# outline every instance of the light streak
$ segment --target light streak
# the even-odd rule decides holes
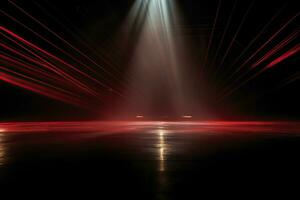
[[[279,57],[274,60],[266,66],[266,68],[270,68],[276,65],[286,59],[292,56],[300,51],[300,44],[297,45],[293,48],[283,54]]]
[[[260,59],[255,63],[252,66],[252,68],[255,68],[256,67],[263,62],[269,58],[284,47],[288,44],[293,40],[299,36],[299,31],[295,31],[295,32],[290,35],[290,36],[285,39],[280,43],[273,48]]]
[[[104,71],[106,73],[114,77],[113,74],[112,74],[103,67],[98,64],[88,56],[77,48],[64,39],[59,35],[53,31],[44,24],[27,12],[15,3],[15,2],[8,0],[10,3],[23,13],[33,20],[45,29],[58,38],[74,50],[94,64]]]
[[[279,28],[269,39],[254,52],[246,61],[241,64],[239,68],[236,69],[236,71],[238,71],[242,68],[255,56],[265,47],[280,33],[293,21],[297,18],[300,13],[298,13],[292,17]],[[236,73],[235,71],[234,73]]]
[[[269,21],[268,19],[268,23],[265,25],[263,27],[260,31],[249,43],[243,50],[239,56],[233,61],[229,68],[231,69],[233,66],[237,64],[237,63],[240,59],[249,49],[261,36],[266,30],[270,25],[278,16],[282,11],[284,7],[282,7]],[[237,68],[234,72],[229,75],[228,80],[231,80],[236,73],[239,72],[241,68]]]
[[[216,59],[218,56],[220,50],[223,43],[228,29],[234,13],[235,7],[236,9],[237,0],[236,0],[234,4],[230,13],[228,21],[227,21],[225,29],[223,33],[220,41],[215,54],[212,60],[213,64],[215,63]],[[217,74],[218,70],[218,68],[216,68],[214,74]]]
[[[203,65],[202,68],[204,69],[206,66],[208,57],[210,50],[211,45],[214,35],[215,29],[219,14],[222,1],[220,0],[219,1],[217,9],[215,18],[213,24],[212,31],[210,35],[208,45],[204,59]]]
[[[47,56],[54,59],[75,71],[84,76],[98,83],[98,81],[82,71],[63,60],[57,57],[45,50],[41,48],[26,40],[20,36],[16,34],[4,27],[0,26],[0,30],[2,30],[20,41],[29,46],[43,53]],[[63,72],[63,70],[59,69],[52,64],[47,61],[36,54],[33,54],[37,57],[41,59],[52,67],[51,69],[55,68],[58,71],[66,76],[72,81],[76,82],[77,86],[80,87],[87,92],[93,95],[97,96],[99,94],[93,90],[89,87],[85,85],[85,84],[66,73]]]
[[[240,71],[243,67],[245,67],[248,62],[253,59],[254,55],[255,56],[263,49],[275,38],[292,22],[298,17],[300,13],[299,12],[296,14],[287,21],[263,44],[244,62],[237,68],[229,78],[232,78],[234,74],[235,74]],[[218,99],[221,100],[230,95],[237,90],[254,78],[256,77],[267,69],[268,68],[264,68],[256,73],[250,77],[242,81],[243,82],[237,85],[235,82],[240,79],[244,76],[252,69],[254,65],[252,65],[252,68],[248,69],[244,74],[239,76],[234,82],[234,85],[232,89],[232,84],[228,87],[227,87],[221,92],[222,96]],[[296,33],[297,35],[299,31],[296,31]],[[278,49],[282,44],[277,47]],[[272,54],[274,53],[270,53],[268,54]],[[276,16],[275,14],[274,18]],[[285,43],[284,41],[283,44]]]
[[[65,102],[82,107],[86,107],[86,103],[84,101],[78,100],[74,97],[67,96],[49,88],[30,81],[28,81],[24,79],[9,75],[9,74],[2,72],[0,72],[0,80],[4,81],[9,83],[26,89],[40,94],[46,96]],[[0,66],[0,70],[2,68],[3,70],[3,67]],[[28,78],[30,77],[25,77]]]
[[[232,90],[231,91],[227,93],[230,94],[245,84],[249,81],[256,77],[263,72],[268,68],[269,68],[271,64],[271,63],[268,65],[269,67],[266,67],[258,72],[257,72],[249,78],[245,79],[243,79],[249,72],[265,61],[279,51],[290,43],[294,40],[299,36],[299,31],[296,31],[294,32],[284,39],[277,45],[270,50],[263,56],[257,61],[253,64],[250,66],[252,67],[247,70],[236,79],[234,81],[232,85],[234,84],[236,88],[232,89],[230,86],[226,88],[223,90],[223,94],[227,92],[228,90]],[[288,56],[288,57],[299,51],[296,49],[295,48],[296,52],[293,52],[293,50],[289,50],[291,51],[291,55],[286,55],[277,59],[286,59],[283,57]],[[242,79],[242,83],[237,84],[237,82]],[[278,60],[276,61],[272,61],[272,65],[275,64],[273,63],[278,61]],[[288,54],[289,51],[285,53]]]
[[[243,82],[237,85],[233,88],[227,92],[225,90],[225,93],[221,96],[219,100],[221,100],[230,95],[234,92],[236,91],[251,80],[255,78],[265,71],[269,69],[275,65],[281,62],[291,56],[299,52],[300,51],[300,47],[299,44],[294,47],[286,52],[282,55],[276,59],[274,60],[265,67],[250,77],[242,81]]]
[[[232,47],[232,46],[236,39],[248,15],[254,3],[254,1],[252,1],[250,5],[244,15],[239,26],[234,35],[232,38],[232,39],[227,49],[226,50],[226,51],[220,62],[219,66],[219,68],[221,68],[220,66],[222,66],[228,54]]]
[[[64,50],[56,45],[52,42],[47,39],[30,28],[15,18],[9,15],[0,9],[0,12],[14,21],[24,27],[35,35],[43,40],[60,51],[61,52],[66,55],[70,58],[72,59],[83,66],[87,69],[91,71],[93,73],[99,75],[99,72],[98,72],[92,68],[88,66],[84,63],[82,62],[74,56]],[[107,89],[111,88],[111,87],[104,83],[96,80],[96,82],[102,86],[103,87]],[[118,95],[119,93],[114,90],[112,91],[116,92]],[[94,80],[95,82],[95,79]]]
[[[83,91],[95,96],[97,93],[89,88],[88,86],[81,82],[77,79],[74,76],[70,75],[60,68],[59,68],[40,56],[35,53],[22,45],[13,40],[10,41],[12,41],[16,43],[16,44],[35,56],[36,57],[43,61],[46,64],[42,64],[42,66],[47,68],[48,69],[65,78],[74,84],[78,87],[82,89],[82,91]],[[16,38],[21,41],[37,50],[42,52],[51,57],[53,55],[42,49],[31,43],[19,36],[15,34],[9,30],[5,28],[0,26],[0,30],[3,30]],[[65,63],[65,62],[58,58],[64,65]],[[72,66],[72,69],[76,68]],[[3,35],[4,34],[0,32],[0,34],[2,34]],[[70,66],[72,65],[68,65],[66,66]]]
[[[43,49],[14,33],[10,30],[0,25],[0,34],[2,35],[11,42],[26,51],[29,55],[21,51],[9,46],[4,43],[0,43],[3,48],[8,51],[24,59],[20,61],[18,58],[14,59],[14,57],[4,53],[0,55],[3,63],[7,64],[9,67],[1,66],[1,80],[48,97],[68,103],[78,106],[87,108],[88,103],[91,99],[87,101],[83,99],[90,95],[102,102],[102,97],[99,91],[92,88],[96,87],[91,83],[83,83],[87,79],[105,86],[101,82],[82,71],[76,67]],[[56,66],[49,58],[53,59],[63,65],[64,67],[60,65]],[[68,67],[79,74],[75,74],[66,68]],[[110,91],[117,92],[110,87],[109,87]],[[24,61],[33,63],[34,65],[29,64]],[[117,94],[122,96],[118,91]],[[85,95],[81,97],[77,95]],[[8,68],[13,68],[13,71]],[[16,69],[20,72],[15,71]]]

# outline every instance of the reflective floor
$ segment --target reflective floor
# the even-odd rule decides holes
[[[56,198],[64,196],[69,198],[82,195],[87,199],[196,199],[208,196],[227,196],[240,198],[276,195],[298,195],[300,175],[300,124],[293,122],[59,122],[19,123],[0,123],[0,188],[1,194],[8,193],[12,196],[17,195],[39,199],[43,199],[41,194],[49,197]]]

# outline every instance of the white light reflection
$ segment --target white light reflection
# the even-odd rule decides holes
[[[165,133],[163,129],[159,129],[158,131],[159,137],[159,146],[158,144],[159,148],[159,171],[165,171],[165,154],[166,150],[165,137],[164,139]]]

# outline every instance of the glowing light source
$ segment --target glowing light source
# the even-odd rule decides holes
[[[182,118],[187,119],[191,119],[193,117],[190,115],[183,115]]]
[[[142,115],[138,115],[137,114],[136,118],[140,119],[145,117]]]
[[[1,128],[0,129],[0,133],[6,132],[5,131],[5,130]]]

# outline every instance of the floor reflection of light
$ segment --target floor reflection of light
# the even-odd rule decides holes
[[[165,153],[166,147],[164,138],[165,134],[164,130],[162,129],[160,129],[158,133],[159,133],[159,166],[160,164],[159,169],[160,171],[164,171],[165,169]]]
[[[3,143],[3,139],[4,135],[2,134],[0,134],[0,166],[4,164],[5,160],[5,148]]]

